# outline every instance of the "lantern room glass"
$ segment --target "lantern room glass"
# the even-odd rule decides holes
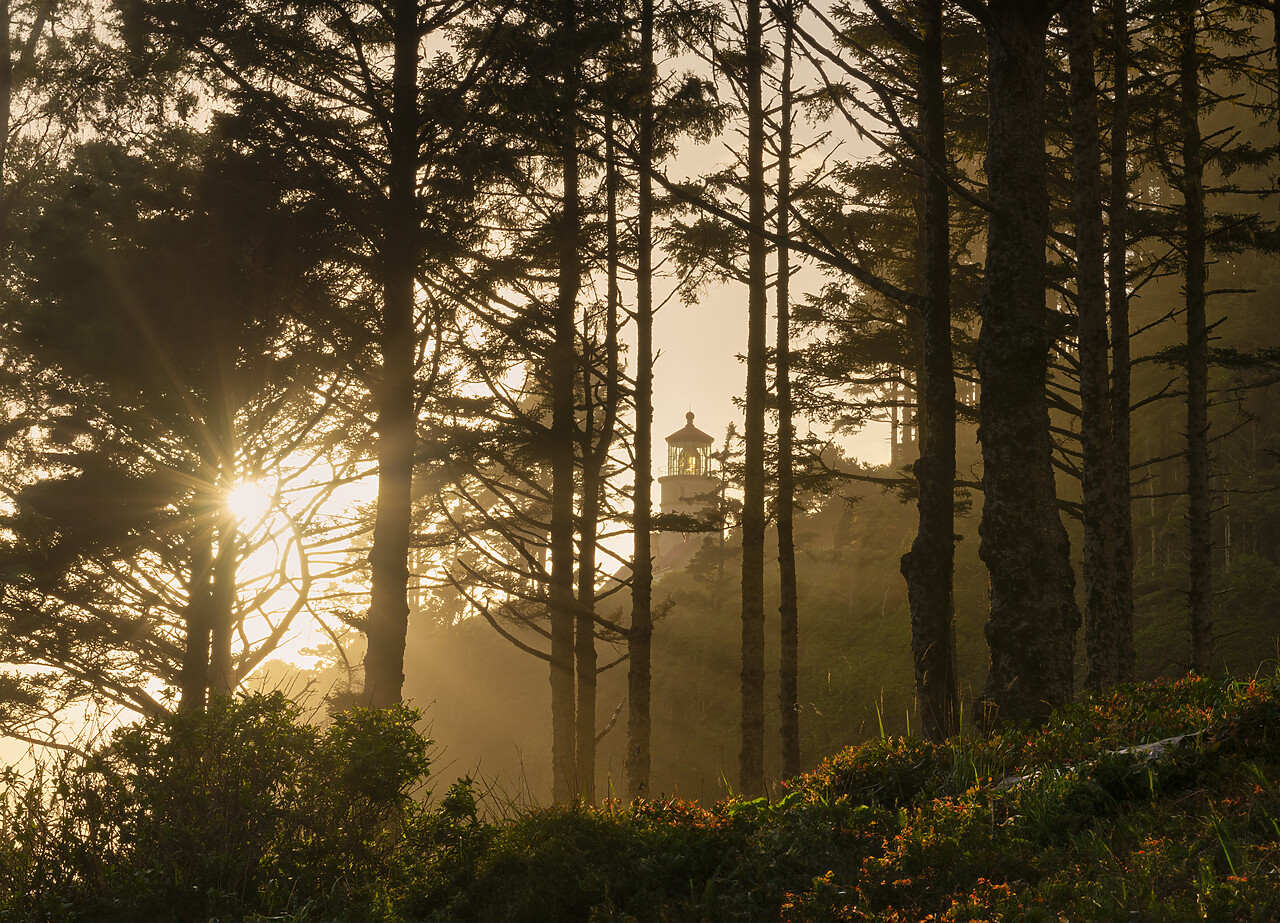
[[[687,444],[670,444],[668,454],[668,474],[677,475],[704,477],[710,475],[710,446]]]

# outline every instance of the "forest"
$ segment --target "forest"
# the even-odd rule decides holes
[[[1280,337],[1280,2],[1252,0],[0,0],[0,763],[0,919],[1059,919],[1274,918],[1280,819]],[[693,421],[704,394],[668,361],[674,311],[702,315],[740,362],[732,420]],[[691,405],[684,430],[657,398],[663,379],[681,381]],[[880,433],[888,460],[856,457]]]

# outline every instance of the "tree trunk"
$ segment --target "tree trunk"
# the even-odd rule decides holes
[[[13,89],[12,28],[10,0],[0,0],[0,55],[0,258],[4,259],[7,267],[8,215],[10,210],[11,190],[6,171],[10,141]]]
[[[918,374],[919,455],[912,468],[919,487],[917,534],[910,551],[902,557],[900,568],[908,586],[917,705],[926,735],[942,741],[958,731],[959,711],[954,642],[953,572],[954,568],[955,390],[951,332],[949,202],[945,179],[936,168],[946,163],[945,112],[942,53],[943,0],[927,0],[920,63],[920,126],[927,154],[924,170],[924,295],[918,324],[923,355]]]
[[[574,652],[576,683],[575,754],[575,775],[578,794],[586,804],[594,803],[596,698],[595,599],[596,535],[600,511],[601,467],[592,446],[596,425],[593,389],[595,373],[588,318],[584,317],[584,333],[582,355],[583,402],[582,447],[583,468],[581,480],[582,498],[578,519],[578,584],[574,634]]]
[[[1208,414],[1208,331],[1206,319],[1206,210],[1203,180],[1203,155],[1199,121],[1200,100],[1196,16],[1200,3],[1184,0],[1180,15],[1181,43],[1179,82],[1182,139],[1184,219],[1186,226],[1186,265],[1185,276],[1187,405],[1187,453],[1189,508],[1189,568],[1190,584],[1188,603],[1193,669],[1202,675],[1211,669],[1213,648],[1212,599],[1212,541],[1210,517]]]
[[[563,34],[559,51],[562,69],[561,138],[563,204],[558,231],[559,265],[553,335],[549,359],[552,404],[551,445],[552,487],[550,535],[550,583],[549,594],[551,633],[550,680],[552,699],[552,730],[553,796],[557,802],[567,803],[579,793],[582,780],[575,777],[576,737],[574,663],[575,618],[573,541],[574,529],[574,450],[576,425],[574,414],[575,320],[580,273],[579,236],[579,169],[576,116],[578,77],[576,62],[575,3],[568,0],[562,3]]]
[[[1052,465],[1046,382],[1051,337],[1045,301],[1048,206],[1045,172],[1045,118],[1046,32],[1051,10],[1045,0],[990,0],[987,19],[990,110],[987,168],[991,212],[976,359],[982,387],[979,434],[984,464],[980,554],[990,574],[990,610],[985,631],[992,658],[982,698],[983,720],[1041,720],[1072,697],[1075,634],[1079,625],[1067,536],[1059,516]]]
[[[776,368],[775,372],[778,407],[778,474],[777,521],[780,586],[780,680],[779,699],[783,776],[794,777],[801,771],[798,689],[798,644],[799,638],[798,597],[794,532],[795,486],[793,466],[794,427],[790,374],[789,250],[788,246],[791,168],[792,122],[792,76],[794,31],[791,21],[795,5],[789,5],[785,13],[781,113],[779,171],[777,197],[778,208]]]
[[[1097,691],[1121,681],[1123,646],[1116,607],[1116,538],[1113,519],[1111,421],[1106,292],[1103,239],[1101,161],[1094,56],[1092,0],[1071,0],[1064,11],[1069,56],[1076,251],[1076,299],[1081,403],[1082,483],[1084,537],[1085,629],[1087,664],[1086,687]]]
[[[1118,683],[1132,681],[1135,667],[1133,612],[1133,578],[1134,558],[1130,477],[1131,431],[1130,426],[1131,376],[1127,258],[1127,222],[1129,187],[1127,167],[1129,118],[1128,87],[1129,45],[1127,0],[1112,0],[1113,40],[1113,108],[1111,138],[1111,171],[1108,241],[1108,277],[1111,349],[1112,353],[1110,406],[1112,419],[1110,499],[1112,503],[1112,524],[1115,531],[1114,612],[1119,659]]]
[[[613,114],[610,110],[605,117],[606,224],[607,288],[603,377],[604,393],[599,408],[602,415],[597,424],[595,393],[600,372],[593,352],[590,325],[584,325],[584,374],[583,493],[580,534],[578,610],[576,631],[577,713],[577,773],[584,802],[595,802],[595,779],[597,660],[595,647],[596,541],[605,481],[602,474],[613,440],[620,389],[618,319],[620,300],[619,273],[621,257],[617,230],[618,214],[618,179]]]
[[[381,333],[382,366],[375,387],[378,477],[374,534],[370,553],[371,597],[366,636],[364,701],[371,707],[388,707],[401,701],[404,678],[404,654],[408,615],[409,549],[412,535],[411,494],[416,431],[414,407],[414,321],[416,246],[418,223],[416,204],[418,27],[416,0],[395,0],[393,9],[394,67],[385,234],[382,244],[383,301]]]
[[[748,331],[744,434],[744,507],[742,517],[741,709],[740,794],[752,797],[764,794],[764,597],[763,578],[765,525],[764,506],[764,464],[767,350],[766,345],[766,243],[763,234],[765,215],[765,188],[763,158],[764,116],[762,102],[762,32],[760,0],[748,0],[745,42],[748,119],[747,181],[749,222],[752,229],[748,245]]]
[[[209,668],[211,633],[210,617],[213,531],[211,525],[202,524],[193,538],[191,552],[191,570],[186,611],[186,634],[180,678],[179,711],[188,715],[204,711],[209,678]]]
[[[213,561],[210,608],[211,648],[209,666],[209,690],[223,696],[231,696],[238,685],[232,656],[232,642],[237,570],[238,528],[234,514],[228,508],[223,508],[218,513],[216,535],[217,550]]]
[[[634,550],[632,569],[632,616],[627,638],[628,660],[628,719],[625,770],[628,797],[632,799],[649,794],[651,729],[652,552],[651,533],[652,475],[653,354],[652,243],[653,194],[652,190],[654,61],[653,0],[642,0],[640,21],[643,79],[638,144],[638,166],[636,304],[637,350],[635,380],[635,472],[633,524]]]

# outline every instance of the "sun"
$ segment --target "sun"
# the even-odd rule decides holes
[[[271,495],[256,481],[245,481],[238,484],[229,491],[226,498],[226,505],[239,520],[255,523],[262,521],[269,514],[273,501]]]

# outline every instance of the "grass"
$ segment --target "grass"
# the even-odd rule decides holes
[[[245,700],[249,712],[228,723],[259,747],[321,747],[324,759],[292,752],[288,777],[264,776],[261,759],[231,763],[232,779],[194,773],[198,791],[156,793],[154,782],[116,767],[110,786],[92,786],[70,766],[38,791],[10,786],[0,839],[0,919],[550,920],[1148,921],[1280,919],[1280,677],[1244,681],[1201,677],[1124,687],[1066,709],[1046,725],[936,743],[888,736],[839,753],[786,785],[779,801],[731,799],[710,806],[665,799],[539,810],[494,823],[480,822],[474,785],[461,779],[430,810],[407,798],[419,748],[399,725],[357,719],[346,736],[289,733],[277,710]],[[203,841],[171,826],[198,824],[200,799],[225,798],[228,785],[259,813],[251,825],[263,862],[231,880],[219,856],[191,856]],[[378,765],[402,772],[391,786],[373,786],[357,738],[383,744]],[[184,849],[184,868],[128,838],[139,829]],[[356,816],[378,818],[377,829],[322,830],[309,810],[334,823]],[[138,753],[165,756],[168,739],[161,728]],[[192,899],[175,904],[171,885],[180,872]],[[233,817],[221,819],[219,842],[235,844]],[[1173,738],[1158,755],[1130,748]],[[191,868],[217,869],[217,881],[192,878]],[[138,800],[120,780],[129,780],[151,800]]]

